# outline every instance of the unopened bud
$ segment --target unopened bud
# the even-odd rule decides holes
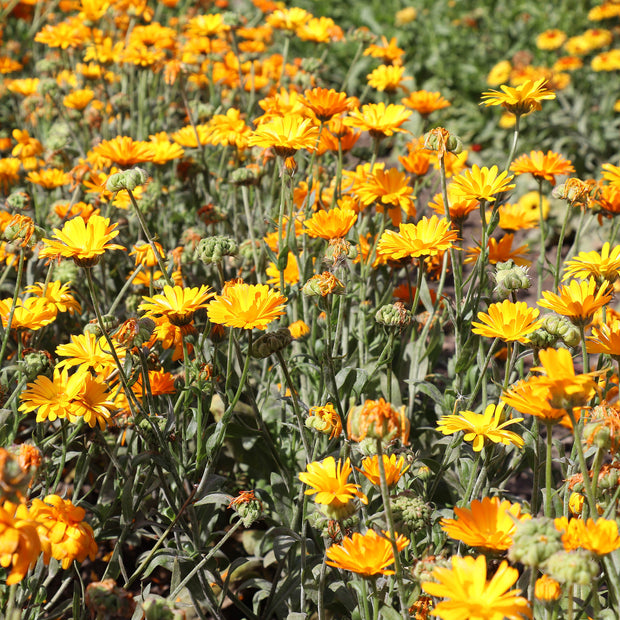
[[[263,334],[253,343],[251,353],[253,357],[260,359],[264,358],[285,348],[292,342],[293,338],[288,328],[281,328],[276,331]]]
[[[136,167],[132,169],[120,172],[110,175],[106,182],[106,189],[111,192],[116,192],[122,190],[130,190],[132,191],[137,187],[146,183],[149,178],[148,174],[145,170]]]
[[[212,236],[201,240],[196,249],[196,255],[203,263],[217,263],[221,262],[224,256],[236,256],[238,253],[238,246],[236,241],[230,237],[222,236]]]

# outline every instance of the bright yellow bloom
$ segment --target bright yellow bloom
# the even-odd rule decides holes
[[[512,244],[514,236],[511,232],[498,239],[490,238],[487,245],[487,259],[488,263],[493,265],[502,262],[506,262],[512,259],[517,265],[524,266],[529,266],[531,262],[523,257],[523,253],[528,253],[528,245],[523,245],[513,249]],[[476,261],[481,252],[481,248],[479,247],[467,247],[468,253],[464,262],[469,263]]]
[[[14,504],[6,500],[0,509],[0,566],[6,569],[11,568],[5,582],[9,586],[20,582],[25,576],[30,567],[33,567],[37,560],[41,550],[41,546],[36,525],[24,504]]]
[[[607,162],[602,165],[602,176],[610,185],[614,185],[620,188],[620,166],[616,166]]]
[[[536,377],[533,377],[528,380],[522,380],[513,385],[506,391],[502,393],[502,399],[505,403],[513,408],[520,413],[525,414],[532,415],[539,418],[546,424],[562,423],[564,425],[569,425],[570,421],[565,410],[561,408],[552,407],[549,401],[552,397],[550,389],[545,385],[538,382]]]
[[[608,323],[593,327],[591,335],[587,339],[586,347],[588,353],[603,354],[611,355],[616,361],[620,361],[620,320],[615,320]]]
[[[386,37],[382,35],[380,40],[381,42],[379,45],[375,44],[371,44],[365,49],[363,55],[368,56],[382,60],[386,64],[402,65],[402,57],[404,54],[404,50],[398,47],[397,44],[396,38],[392,37],[389,42]]]
[[[373,138],[380,139],[391,136],[395,133],[406,131],[400,127],[411,117],[412,112],[401,105],[390,104],[386,106],[383,102],[363,105],[361,109],[354,110],[349,113],[349,117],[345,118],[344,123],[349,126],[359,128],[364,131],[368,131]]]
[[[210,302],[207,308],[208,317],[211,322],[237,328],[248,329],[256,328],[263,330],[274,320],[285,313],[284,309],[287,298],[265,285],[251,285],[241,282],[233,282],[226,285],[221,295],[216,295],[214,300]]]
[[[377,256],[382,259],[397,260],[408,257],[412,258],[434,256],[451,248],[457,239],[457,232],[450,229],[451,223],[434,215],[429,219],[424,217],[416,224],[400,224],[398,233],[393,231],[385,231],[380,238],[377,249]]]
[[[381,65],[367,75],[368,85],[373,88],[381,92],[394,92],[399,88],[403,88],[402,84],[403,78],[403,74],[405,70],[405,66],[385,65]]]
[[[235,108],[230,108],[223,114],[216,114],[209,122],[210,131],[206,143],[214,145],[234,146],[239,150],[245,150],[248,146],[252,130],[241,117],[241,112]]]
[[[479,414],[468,410],[460,411],[458,415],[448,415],[441,418],[437,425],[437,430],[446,435],[464,431],[464,441],[471,441],[474,452],[480,452],[484,446],[485,440],[506,445],[514,445],[521,448],[524,444],[524,440],[514,432],[504,429],[509,426],[521,422],[523,418],[508,419],[501,423],[503,409],[505,404],[501,402],[498,406],[491,404],[486,407],[484,414]]]
[[[555,99],[556,95],[550,90],[544,87],[547,79],[543,78],[536,81],[528,80],[515,87],[511,87],[504,85],[501,86],[501,91],[491,90],[483,93],[481,105],[490,106],[501,106],[508,111],[516,115],[526,115],[534,111],[541,110],[541,101]]]
[[[351,209],[336,207],[328,211],[321,210],[314,213],[311,218],[304,221],[305,231],[309,236],[315,238],[319,237],[327,240],[339,238],[344,238],[357,220],[357,213]]]
[[[410,92],[408,96],[402,99],[401,103],[410,108],[416,111],[421,115],[426,116],[435,111],[448,107],[452,104],[444,98],[439,92],[431,92],[424,90],[420,90],[418,91]]]
[[[560,155],[550,150],[545,154],[541,151],[531,151],[529,155],[523,154],[514,161],[510,167],[511,171],[518,175],[530,173],[536,180],[548,180],[553,187],[556,182],[555,175],[567,175],[576,171],[571,162]]]
[[[406,471],[410,468],[410,464],[405,467],[405,457],[401,455],[398,459],[394,453],[388,457],[385,453],[382,457],[385,472],[386,480],[388,487],[395,485]],[[380,468],[378,454],[371,457],[367,457],[362,460],[362,469],[357,469],[374,485],[379,487],[381,483]]]
[[[462,196],[467,199],[492,201],[496,201],[496,195],[514,189],[515,185],[509,182],[514,178],[505,171],[498,175],[498,167],[493,165],[490,169],[486,167],[480,168],[475,164],[470,171],[466,170],[458,176],[454,177],[453,182],[455,186]]]
[[[517,341],[523,343],[529,342],[527,336],[540,327],[542,320],[537,320],[539,309],[529,308],[525,302],[513,302],[507,299],[500,303],[494,303],[489,306],[488,313],[479,312],[477,316],[481,323],[472,322],[472,332],[490,338],[499,338],[507,342]]]
[[[422,589],[433,596],[449,599],[434,607],[431,613],[445,620],[523,620],[523,617],[532,618],[532,614],[527,600],[519,595],[521,590],[510,590],[520,576],[517,569],[509,567],[507,561],[502,561],[492,578],[487,582],[487,564],[485,556],[474,558],[470,556],[462,557],[452,556],[452,568],[436,567],[431,576],[438,582],[422,582]]]
[[[303,337],[310,333],[310,327],[301,319],[294,322],[289,325],[289,330],[293,338],[296,340]]]
[[[79,215],[65,223],[62,230],[54,229],[54,239],[43,239],[44,246],[38,255],[53,258],[59,255],[68,258],[72,258],[77,265],[85,268],[93,266],[98,263],[105,251],[116,249],[125,250],[123,246],[109,242],[120,233],[116,228],[117,224],[109,225],[109,219],[98,215],[92,215],[87,222]]]
[[[104,336],[98,337],[89,331],[82,334],[72,335],[69,343],[58,345],[55,351],[56,356],[67,358],[57,363],[56,368],[71,368],[78,366],[104,376],[108,376],[116,367],[114,359]],[[122,361],[126,354],[126,349],[116,342],[115,347],[118,358]]]
[[[539,306],[552,310],[558,314],[566,316],[575,324],[586,326],[590,324],[595,313],[605,305],[611,301],[613,291],[607,283],[599,287],[595,279],[591,277],[589,280],[579,282],[573,279],[568,286],[560,286],[559,295],[548,291],[543,291],[543,300],[538,301]]]
[[[135,266],[142,265],[146,267],[155,267],[158,263],[156,256],[150,243],[142,242],[144,243],[137,244],[133,246],[133,250],[129,254],[129,256],[135,255]],[[158,242],[154,242],[155,247],[160,258],[165,258],[165,253],[162,246]]]
[[[74,560],[81,562],[88,557],[94,561],[98,549],[91,526],[84,522],[85,514],[84,509],[74,506],[70,500],[63,499],[57,495],[47,495],[42,502],[39,498],[32,501],[31,516],[36,523],[38,533],[41,539],[45,564],[49,563],[50,556],[62,562],[63,569],[68,569]]]
[[[252,146],[259,146],[265,148],[273,148],[274,152],[283,158],[291,157],[300,149],[312,150],[316,147],[319,134],[319,129],[311,118],[306,118],[296,115],[288,115],[286,116],[277,116],[259,125],[252,136],[250,136],[248,144]]]
[[[340,41],[344,38],[344,34],[342,30],[331,18],[322,16],[320,17],[313,17],[296,29],[296,34],[302,41],[311,41],[319,43],[327,43],[333,41]]]
[[[473,500],[469,508],[454,507],[454,512],[457,519],[449,519],[443,518],[440,523],[443,530],[452,538],[464,542],[467,546],[480,548],[491,551],[505,551],[512,546],[512,538],[518,521],[531,518],[530,515],[521,514],[521,506],[517,503],[512,504],[507,500],[501,500],[496,497],[492,498],[485,497],[481,500]]]
[[[80,111],[87,107],[90,102],[94,99],[95,94],[91,89],[85,88],[87,89],[79,89],[70,93],[63,98],[63,105],[68,108]]]
[[[46,284],[41,282],[25,287],[25,292],[40,298],[44,298],[51,304],[55,306],[58,312],[70,312],[70,314],[81,313],[81,306],[77,300],[70,294],[70,283],[62,284],[58,281],[53,281]]]
[[[81,384],[80,391],[74,403],[76,414],[84,419],[84,420],[92,429],[98,424],[102,432],[112,421],[112,410],[116,409],[115,403],[111,400],[107,385],[101,376],[92,376],[88,371],[77,371],[83,373]]]
[[[565,549],[569,551],[581,548],[592,552],[599,556],[607,554],[620,548],[620,536],[618,532],[618,526],[615,520],[599,519],[595,522],[590,517],[585,523],[582,519],[574,518],[569,520],[565,517],[555,519],[556,528],[563,532],[562,539]]]
[[[36,171],[32,171],[26,176],[27,180],[46,189],[52,189],[71,184],[71,175],[63,170],[56,168],[49,168]]]
[[[136,164],[151,161],[153,158],[153,149],[150,142],[139,141],[135,141],[129,136],[119,136],[110,140],[104,140],[91,150],[93,153],[106,158],[118,165],[123,167],[132,166]]]
[[[396,574],[392,571],[385,568],[395,562],[392,544],[387,536],[382,536],[373,530],[369,530],[365,535],[356,532],[350,537],[345,537],[340,545],[331,545],[326,552],[326,563],[331,566],[356,573],[366,577],[372,577],[379,574],[388,575]],[[402,535],[398,535],[396,542],[398,551],[402,550],[411,542]]]
[[[47,299],[36,297],[30,297],[24,300],[18,298],[14,311],[11,323],[11,329],[20,329],[37,330],[51,323],[56,319],[58,310],[55,305],[49,303]],[[12,298],[0,299],[0,317],[3,327],[7,328],[11,307],[13,302]]]
[[[296,255],[289,251],[286,266],[283,271],[284,280],[285,284],[294,285],[300,281],[299,267]],[[266,269],[266,274],[270,278],[265,282],[279,289],[280,281],[280,273],[275,262],[269,262],[269,263]]]
[[[565,41],[567,37],[566,33],[558,29],[548,29],[538,35],[536,39],[536,46],[542,50],[554,50],[560,48]]]
[[[139,306],[139,310],[145,311],[146,316],[166,316],[173,325],[180,326],[189,324],[192,320],[195,313],[198,309],[207,307],[207,301],[215,295],[206,284],[200,287],[188,288],[165,285],[162,293],[151,297],[143,297],[143,301]]]
[[[299,479],[310,488],[305,491],[306,496],[316,494],[315,502],[319,504],[331,505],[337,508],[344,506],[355,497],[365,504],[367,503],[367,498],[359,489],[359,485],[347,482],[352,470],[348,457],[343,464],[338,459],[337,463],[333,457],[328,457],[321,462],[312,462],[307,464],[306,471],[298,475]]]
[[[586,252],[581,252],[573,259],[566,262],[564,280],[566,280],[571,277],[580,278],[595,278],[599,286],[605,281],[612,283],[616,281],[620,276],[620,245],[615,246],[610,253],[610,244],[605,242],[600,253],[594,251]]]
[[[459,226],[464,222],[468,215],[478,209],[480,203],[476,200],[464,198],[456,186],[451,183],[447,185],[447,191],[449,206],[449,213],[450,219],[455,225]],[[440,193],[435,195],[429,205],[437,215],[444,216],[446,211],[444,206],[443,195]]]
[[[544,574],[535,581],[535,597],[539,600],[546,602],[555,601],[559,599],[561,595],[561,587],[559,582]]]

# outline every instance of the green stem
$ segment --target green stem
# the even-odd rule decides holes
[[[571,205],[567,203],[565,215],[558,241],[554,277],[554,290],[557,294],[559,287],[560,273],[560,269],[562,261],[562,252],[563,244],[567,228],[571,213]]]
[[[519,136],[520,119],[520,115],[516,113],[516,117],[514,129],[513,138],[510,151],[505,168],[506,172],[508,170],[513,160],[517,145]]]
[[[539,216],[540,238],[540,247],[537,265],[538,278],[537,283],[537,298],[541,296],[546,258],[546,229],[543,211],[543,200],[542,187],[543,179],[538,179],[539,205]],[[558,251],[562,250],[560,245]]]
[[[363,614],[364,620],[371,620],[370,608],[368,602],[369,602],[367,589],[366,582],[364,577],[361,578],[362,600],[362,604]]]
[[[553,516],[552,503],[552,495],[554,487],[552,472],[552,440],[553,436],[552,431],[553,425],[549,423],[545,425],[547,430],[546,443],[546,452],[545,475],[546,494],[545,507],[545,517],[549,518]]]
[[[589,359],[587,349],[587,343],[585,333],[585,327],[583,323],[584,322],[580,322],[579,327],[580,335],[581,339],[582,357],[583,372],[588,374],[589,370]]]
[[[596,501],[593,493],[592,484],[589,474],[589,470],[586,463],[582,442],[582,435],[581,431],[583,418],[580,419],[579,424],[576,420],[572,407],[566,410],[572,423],[574,438],[574,445],[577,451],[581,473],[583,477],[583,483],[587,502],[591,518],[596,521],[598,514],[596,506]]]
[[[494,350],[499,339],[500,338],[495,338],[490,347],[483,365],[479,370],[479,374],[477,382],[467,403],[466,409],[469,410],[472,406],[483,382],[485,380],[486,374],[487,369],[494,354]]]

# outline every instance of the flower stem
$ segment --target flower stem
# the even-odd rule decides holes
[[[552,430],[553,426],[550,424],[546,424],[547,433],[546,440],[546,452],[545,475],[546,496],[545,505],[545,517],[552,518],[552,495],[554,484],[553,486],[552,465]]]
[[[515,124],[514,129],[513,138],[510,151],[505,168],[506,172],[508,170],[513,160],[517,145],[519,136],[520,119],[520,115],[516,114]]]
[[[578,423],[573,412],[572,408],[568,408],[567,411],[573,427],[574,440],[574,444],[577,450],[580,468],[583,479],[583,483],[590,516],[595,521],[598,517],[598,513],[596,507],[596,502],[592,487],[592,482],[589,475],[589,470],[587,466],[583,449],[581,432],[582,420]]]
[[[560,233],[558,241],[554,277],[554,292],[558,292],[560,276],[560,268],[562,260],[562,248],[567,228],[571,213],[571,206],[567,203],[566,211],[562,227]]]

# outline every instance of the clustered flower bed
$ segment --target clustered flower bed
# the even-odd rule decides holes
[[[457,78],[407,54],[395,37],[363,28],[345,29],[331,18],[266,0],[234,3],[128,0],[0,1],[0,234],[0,398],[0,595],[6,619],[67,618],[430,618],[458,619],[617,618],[620,611],[619,459],[620,283],[620,161],[596,136],[617,129],[620,104],[603,87],[620,67],[618,2],[603,2],[576,16],[569,33],[553,27],[537,33],[536,46],[549,62],[538,65],[522,50],[492,66],[466,65],[485,85],[474,95],[456,92]],[[396,32],[439,33],[432,11],[463,12],[450,26],[478,29],[485,16],[449,2],[420,2],[395,14]],[[422,75],[431,71],[446,89],[423,88]],[[554,145],[573,145],[590,126],[592,139],[571,152]],[[584,121],[571,124],[581,106]]]

